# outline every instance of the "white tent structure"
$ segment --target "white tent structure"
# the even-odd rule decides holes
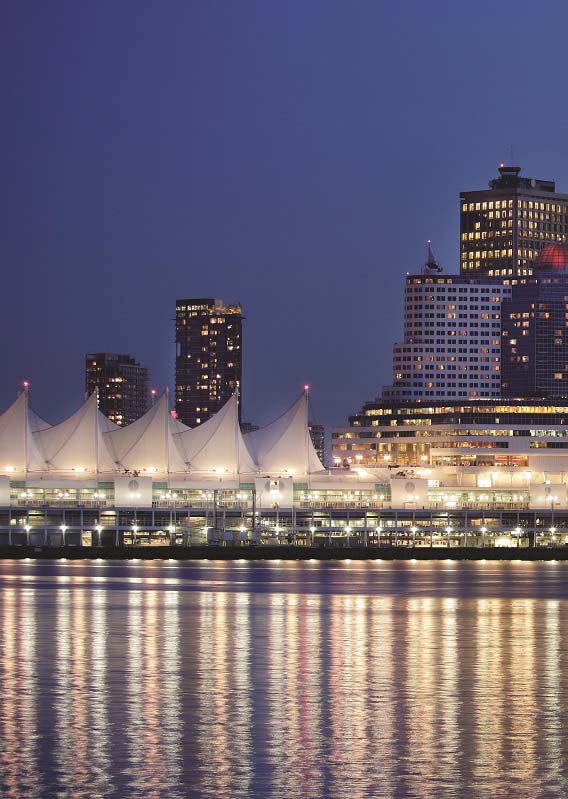
[[[217,413],[197,428],[189,428],[175,435],[175,441],[189,470],[193,472],[207,472],[239,474],[257,472],[257,467],[248,450],[241,432],[238,417],[238,400],[235,393]]]
[[[308,395],[306,390],[288,411],[271,423],[260,429],[244,435],[245,441],[260,470],[267,473],[284,475],[309,474],[325,470],[317,455],[310,436],[308,425]]]
[[[272,474],[280,476],[307,475],[324,471],[312,443],[308,428],[307,393],[303,394],[285,414],[263,428],[243,436],[238,419],[238,397],[234,394],[217,413],[200,426],[191,429],[172,417],[169,411],[167,391],[163,393],[154,406],[135,422],[125,427],[117,427],[99,411],[96,393],[92,394],[74,414],[57,425],[51,426],[28,408],[28,393],[24,391],[0,417],[0,473],[72,473],[89,475],[136,472],[151,475],[178,475],[184,479],[192,475],[247,475]]]
[[[97,395],[95,391],[73,415],[59,424],[37,431],[33,435],[37,447],[43,458],[42,470],[85,472],[95,473],[114,471],[116,467],[104,441],[104,434],[118,428],[98,410]]]
[[[29,407],[27,391],[23,391],[13,403],[0,417],[0,468],[5,472],[12,472],[21,473],[30,470],[40,470],[45,468],[44,460],[39,451],[34,440],[34,431],[48,429],[49,425],[32,411]]]
[[[168,395],[166,390],[151,409],[136,421],[126,427],[113,430],[104,434],[104,439],[113,460],[115,468],[152,474],[182,473],[187,471],[184,461],[174,442],[174,436],[180,429],[180,422],[172,418],[168,406]]]

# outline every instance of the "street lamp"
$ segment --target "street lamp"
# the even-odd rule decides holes
[[[411,528],[411,530],[413,537],[413,547],[417,546],[416,545],[416,537],[417,527],[413,525]]]
[[[97,545],[100,546],[101,544],[101,534],[103,529],[102,525],[98,524],[95,526],[96,532],[97,530],[98,538]]]
[[[487,532],[487,527],[483,526],[481,527],[482,539],[482,547],[486,546],[485,545],[485,536]]]
[[[314,544],[314,539],[316,528],[312,526],[310,529],[311,533],[311,546],[315,545]]]
[[[552,525],[554,528],[554,512],[555,504],[557,497],[554,495],[550,495],[551,507],[551,517]]]
[[[449,547],[451,546],[450,537],[452,531],[452,527],[451,526],[447,526],[446,529],[448,540],[447,546]]]

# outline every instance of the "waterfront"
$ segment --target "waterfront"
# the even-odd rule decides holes
[[[568,682],[568,565],[557,563],[441,562],[437,563],[335,562],[7,561],[0,562],[0,795],[8,797],[197,797],[205,799],[252,797],[355,799],[366,797],[561,797],[568,795],[567,690]]]

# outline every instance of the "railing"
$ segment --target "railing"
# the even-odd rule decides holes
[[[449,505],[444,502],[429,502],[426,509],[453,511],[466,509],[473,510],[524,510],[529,509],[530,506],[528,501],[524,502],[461,502]]]
[[[294,505],[302,509],[380,509],[385,507],[385,501],[379,500],[371,500],[369,501],[349,501],[345,502],[319,501],[300,501],[299,503],[295,502]]]
[[[59,507],[75,507],[96,508],[105,507],[109,504],[107,500],[85,500],[66,498],[57,498],[49,501],[42,499],[42,500],[18,498],[17,503],[18,507],[29,507],[48,508],[56,506]]]
[[[154,500],[151,506],[159,508],[184,508],[207,509],[211,510],[215,507],[218,509],[237,509],[241,510],[251,508],[251,503],[244,501],[218,501],[215,506],[213,500],[175,499],[177,500]]]

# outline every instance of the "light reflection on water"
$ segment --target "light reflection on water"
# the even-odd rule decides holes
[[[567,682],[568,566],[543,564],[378,563],[297,564],[18,562],[0,562],[0,796],[21,799],[132,797],[223,799],[262,798],[470,797],[474,799],[560,797],[568,796]]]

